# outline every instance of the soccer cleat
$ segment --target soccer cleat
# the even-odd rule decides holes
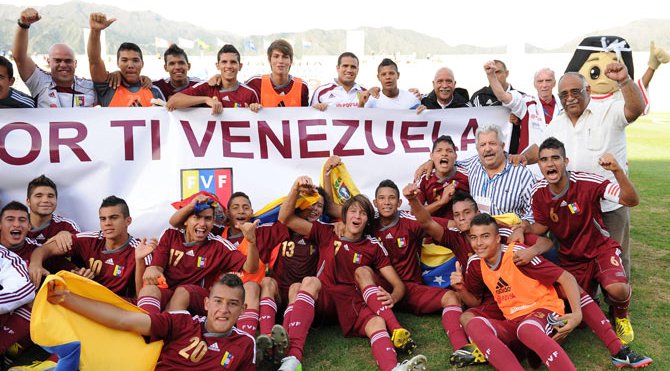
[[[289,346],[289,342],[288,335],[286,331],[281,324],[275,324],[271,331],[271,335],[272,345],[274,353],[274,363],[278,364],[283,361],[286,355]]]
[[[452,366],[459,368],[471,365],[481,364],[488,363],[484,355],[475,344],[469,343],[457,350],[450,356],[449,361]]]
[[[15,358],[19,356],[23,351],[24,347],[22,346],[18,343],[13,343],[7,350],[5,354],[7,356],[11,358]]]
[[[422,355],[417,355],[409,359],[404,361],[396,366],[392,371],[423,371],[427,369],[427,358]]]
[[[635,368],[639,368],[646,367],[654,361],[651,358],[638,354],[633,351],[627,346],[622,346],[620,350],[616,355],[612,356],[612,362],[615,367],[620,368],[626,367]]]
[[[416,347],[416,343],[412,340],[410,332],[404,328],[399,328],[394,330],[391,337],[391,341],[393,342],[395,348],[406,353],[411,355]]]
[[[632,326],[628,317],[620,318],[615,317],[614,320],[615,327],[615,331],[617,336],[621,341],[625,345],[630,344],[634,339],[634,332]]]
[[[44,361],[35,361],[29,365],[15,366],[8,369],[8,371],[50,371],[55,369],[58,363],[48,360]]]
[[[260,365],[262,362],[267,360],[273,362],[273,345],[272,340],[269,335],[261,334],[256,339],[256,365]]]
[[[277,370],[280,371],[302,371],[302,366],[300,361],[294,356],[288,356],[290,357],[286,357],[281,360],[281,367]]]

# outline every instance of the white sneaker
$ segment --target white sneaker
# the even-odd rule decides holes
[[[423,371],[427,369],[427,358],[422,355],[417,355],[409,359],[404,361],[396,366],[392,371]]]
[[[300,361],[294,356],[289,356],[282,359],[281,367],[277,370],[280,371],[302,371],[302,366]]]

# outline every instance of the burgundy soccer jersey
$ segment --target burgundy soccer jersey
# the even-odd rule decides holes
[[[412,215],[404,211],[399,211],[393,222],[387,226],[376,229],[375,234],[376,238],[382,243],[389,255],[392,264],[399,276],[404,281],[409,281],[417,283],[422,283],[420,264],[420,255],[424,236],[424,232],[421,226]]]
[[[301,282],[304,277],[316,275],[316,267],[319,259],[318,248],[303,236],[291,231],[284,225],[280,223],[269,223],[261,225],[256,229],[257,243],[261,260],[266,263],[270,262],[272,251],[276,246],[278,249],[276,259],[274,266],[270,267],[272,271],[272,276],[278,283],[281,291],[287,293],[290,285],[297,282]]]
[[[246,107],[252,103],[259,103],[260,101],[257,92],[245,84],[238,83],[233,88],[225,89],[221,86],[211,86],[205,81],[204,81],[180,92],[190,96],[198,96],[217,97],[222,104],[224,108]]]
[[[257,95],[260,103],[262,80],[262,75],[256,75],[247,80],[245,84],[255,91]],[[301,90],[301,106],[305,107],[309,106],[309,89],[305,81],[303,79]],[[294,80],[292,76],[289,76],[290,80],[286,85],[280,87],[274,86],[274,89],[276,93],[281,95],[286,94],[293,88]]]
[[[208,289],[220,273],[241,271],[247,258],[226,240],[210,233],[202,243],[186,243],[183,230],[168,228],[164,232],[154,253],[152,259],[151,266],[163,267],[166,280],[169,287],[173,288],[178,285],[189,284],[196,284]]]
[[[428,177],[425,173],[421,178],[418,185],[419,191],[417,198],[421,204],[430,204],[441,198],[444,187],[453,181],[457,181],[456,188],[457,190],[461,190],[465,192],[469,192],[469,184],[467,170],[464,168],[459,166],[455,166],[456,171],[452,177],[440,179],[436,174],[435,169]],[[449,203],[441,207],[437,212],[433,214],[435,216],[449,219],[453,219],[452,204],[453,206],[452,200]]]
[[[555,283],[564,270],[540,256],[536,256],[529,264],[517,267],[523,274],[538,281],[546,286],[550,286]],[[483,301],[487,297],[491,297],[492,294],[487,287],[482,277],[481,260],[478,255],[473,255],[469,259],[464,276],[464,284],[467,291]],[[515,250],[527,248],[517,243],[514,247]],[[501,255],[506,251],[507,246],[502,245]]]
[[[178,92],[183,92],[189,88],[203,81],[194,77],[188,77],[188,85],[180,88],[176,88],[171,84],[169,76],[159,80],[153,81],[153,85],[159,89],[164,95],[165,99],[169,99],[173,95]]]
[[[615,248],[619,246],[617,242],[609,237],[609,233],[605,229],[600,206],[600,200],[605,199],[618,203],[620,190],[618,185],[610,182],[601,176],[589,173],[579,172],[570,172],[568,186],[560,195],[554,195],[549,188],[548,182],[544,179],[537,182],[532,191],[531,202],[532,209],[536,222],[548,227],[560,242],[559,257],[563,260],[568,260],[573,262],[586,261],[593,259],[602,248]]]
[[[106,287],[118,295],[126,297],[135,297],[135,248],[141,244],[139,240],[131,236],[126,244],[113,250],[107,250],[106,245],[106,241],[101,231],[97,232],[86,232],[73,235],[71,255],[80,257],[85,262],[86,266],[94,272],[95,276],[95,281]],[[151,260],[150,255],[145,258],[145,262],[148,266]]]
[[[444,246],[450,248],[463,268],[468,265],[468,260],[474,253],[472,249],[470,241],[466,234],[457,229],[451,229],[445,226],[442,240],[437,243],[441,246]]]
[[[206,317],[191,316],[187,311],[170,312],[151,314],[151,327],[150,341],[165,340],[155,370],[185,371],[200,370],[255,370],[255,341],[252,336],[234,327],[229,334],[208,333],[205,327]]]
[[[34,228],[28,233],[27,237],[35,240],[39,245],[44,244],[45,241],[62,231],[66,231],[75,234],[81,231],[75,222],[67,218],[54,214],[53,214],[50,222],[45,225]]]
[[[354,273],[359,266],[369,266],[377,270],[391,264],[387,251],[378,240],[370,236],[365,236],[359,241],[350,241],[339,238],[334,232],[334,226],[315,221],[312,225],[309,237],[319,249],[318,277],[326,288],[336,285],[356,285]]]
[[[7,246],[7,249],[22,258],[28,267],[30,264],[30,259],[34,250],[42,247],[36,241],[30,238],[25,238],[24,243],[19,246],[11,247]],[[65,270],[69,271],[78,267],[63,256],[55,256],[48,259],[43,262],[43,267],[51,273],[55,273],[61,270]]]

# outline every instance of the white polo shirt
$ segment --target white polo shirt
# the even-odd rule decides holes
[[[371,96],[365,104],[365,108],[375,108],[398,109],[416,109],[421,103],[418,98],[408,91],[400,89],[397,97],[389,98],[380,91],[379,97],[377,98]]]
[[[359,94],[366,90],[360,86],[356,82],[349,91],[346,91],[343,86],[338,84],[336,78],[334,82],[322,85],[317,88],[312,96],[311,105],[318,103],[326,103],[332,107],[338,107],[357,108],[359,103]]]
[[[568,160],[568,170],[588,172],[600,175],[611,181],[617,183],[613,173],[602,168],[598,163],[599,158],[606,153],[611,153],[627,174],[628,173],[627,152],[625,129],[629,124],[626,119],[624,112],[624,100],[611,100],[603,102],[591,100],[584,112],[579,118],[574,126],[564,110],[546,127],[545,138],[554,137],[564,143]],[[609,201],[603,200],[601,203],[602,211],[607,212],[617,209],[622,206]]]

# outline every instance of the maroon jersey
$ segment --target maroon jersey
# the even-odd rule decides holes
[[[238,247],[244,239],[244,235],[241,231],[235,234],[231,234],[232,228],[226,226],[221,229],[217,229],[216,231],[221,233],[214,233],[215,229],[213,227],[212,233],[216,235],[216,236],[220,236],[224,239],[231,243],[233,246]]]
[[[423,242],[424,232],[421,226],[412,215],[405,211],[398,211],[393,221],[389,225],[375,229],[375,236],[383,245],[388,253],[393,266],[402,280],[422,284],[420,261],[420,255]]]
[[[245,84],[237,83],[233,88],[225,89],[221,86],[211,86],[205,81],[182,91],[183,94],[191,96],[198,96],[217,97],[222,104],[224,108],[246,107],[252,103],[259,103],[260,101],[256,91]]]
[[[199,78],[188,76],[188,84],[182,87],[177,88],[173,86],[171,82],[169,77],[154,81],[153,84],[156,87],[163,93],[165,99],[169,99],[173,95],[178,92],[183,92],[188,89],[201,82]]]
[[[456,171],[453,176],[445,178],[439,178],[434,169],[430,176],[424,174],[419,181],[418,187],[420,191],[417,196],[418,199],[421,204],[430,204],[441,198],[444,187],[453,181],[456,181],[456,189],[469,193],[469,183],[467,170],[460,166],[455,166]],[[447,205],[442,206],[437,212],[433,213],[434,216],[440,217],[448,219],[453,219],[452,204],[451,200]]]
[[[185,371],[200,370],[255,370],[255,339],[250,335],[234,327],[228,334],[208,333],[205,327],[206,317],[193,316],[185,311],[150,314],[151,322],[150,341],[164,340],[164,344],[159,357],[155,370]]]
[[[25,262],[27,267],[30,265],[30,259],[34,250],[41,247],[41,245],[31,238],[25,238],[23,243],[17,246],[7,247],[7,249],[22,258]],[[51,273],[55,273],[61,270],[65,270],[69,271],[78,267],[63,256],[54,256],[43,262],[43,267]]]
[[[129,297],[135,297],[135,248],[140,245],[140,240],[130,236],[126,244],[113,250],[106,249],[106,241],[101,231],[96,232],[86,232],[73,235],[72,246],[70,255],[79,257],[85,262],[86,266],[94,272],[95,276],[94,280],[120,296]],[[148,266],[151,261],[151,254],[145,258],[145,262]]]
[[[567,189],[558,195],[553,194],[549,188],[548,182],[544,179],[537,182],[531,193],[531,206],[536,222],[549,227],[552,233],[560,241],[559,256],[562,261],[568,261],[577,262],[590,260],[597,256],[601,248],[615,248],[619,247],[618,243],[609,237],[609,233],[605,229],[600,206],[600,199],[606,199],[618,204],[620,190],[618,185],[613,183],[598,175],[581,172],[569,172],[569,180]]]
[[[334,232],[334,226],[317,222],[313,222],[309,238],[319,249],[319,259],[317,275],[324,287],[332,287],[336,285],[356,285],[354,273],[359,266],[369,266],[377,270],[391,264],[387,251],[378,240],[370,236],[366,236],[357,241],[351,241],[338,237]]]
[[[461,266],[464,267],[468,264],[468,260],[474,253],[472,249],[470,241],[466,234],[455,228],[449,228],[445,225],[443,225],[444,229],[442,240],[437,243],[441,246],[447,247],[451,249]]]
[[[44,244],[45,241],[62,231],[67,231],[73,234],[79,233],[80,229],[74,221],[55,214],[53,214],[50,222],[42,226],[32,228],[27,237],[35,240],[39,245]]]
[[[262,80],[262,75],[256,75],[247,80],[245,84],[255,91],[260,103]],[[305,107],[309,106],[309,89],[305,81],[303,79],[301,90],[301,106]],[[281,87],[275,86],[274,87],[275,92],[281,95],[290,93],[288,92],[293,88],[294,80],[292,76],[289,76],[289,82]]]
[[[540,256],[536,256],[529,264],[517,267],[523,274],[538,281],[545,286],[552,286],[557,280],[564,270]],[[481,266],[481,260],[478,255],[472,255],[468,261],[464,276],[464,283],[466,290],[484,302],[487,297],[492,299],[492,294],[483,280]],[[517,243],[513,246],[515,250],[527,248]],[[505,253],[507,245],[501,245],[502,249],[501,254]]]
[[[164,232],[153,255],[151,265],[164,268],[164,275],[169,287],[186,284],[196,284],[208,289],[221,272],[240,272],[247,258],[241,253],[228,241],[210,233],[202,243],[186,243],[183,230],[168,228]]]

